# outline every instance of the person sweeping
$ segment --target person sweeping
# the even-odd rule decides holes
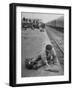
[[[37,56],[37,58],[35,60],[30,59],[30,60],[27,60],[27,63],[26,64],[29,67],[29,69],[31,69],[30,67],[32,67],[32,69],[37,69],[45,65],[48,67],[50,64],[56,64],[57,62],[56,54],[53,47],[52,47],[52,45],[49,45],[50,44],[46,45],[46,47],[45,47],[45,51],[40,54],[40,55]],[[28,62],[28,61],[30,61]],[[29,63],[30,62],[30,63]]]

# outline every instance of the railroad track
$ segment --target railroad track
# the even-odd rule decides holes
[[[54,40],[56,44],[62,53],[63,54],[64,54],[64,50],[60,44],[59,41],[55,40]]]
[[[53,45],[57,55],[59,61],[63,70],[64,70],[64,53],[61,49],[60,47],[55,40],[51,40],[51,42]]]

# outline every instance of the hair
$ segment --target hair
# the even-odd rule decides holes
[[[52,50],[52,45],[48,45],[50,44],[46,45],[46,50]]]

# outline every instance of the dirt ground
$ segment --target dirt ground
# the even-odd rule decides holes
[[[59,62],[58,62],[54,65],[55,64],[51,64],[47,66],[46,65],[39,68],[40,69],[34,70],[30,70],[25,67],[25,57],[35,57],[40,54],[40,53],[44,48],[46,44],[52,44],[49,37],[46,32],[46,29],[45,32],[39,32],[39,30],[31,31],[33,30],[27,30],[27,32],[22,31],[22,55],[21,53],[22,57],[22,65],[20,66],[22,66],[21,70],[22,68],[21,72],[22,70],[21,75],[23,77],[29,77],[44,76],[51,76],[64,75],[63,69],[62,68]]]

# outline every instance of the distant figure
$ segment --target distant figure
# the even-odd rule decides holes
[[[45,26],[45,24],[43,23],[41,23],[40,28],[40,32],[44,32]]]

